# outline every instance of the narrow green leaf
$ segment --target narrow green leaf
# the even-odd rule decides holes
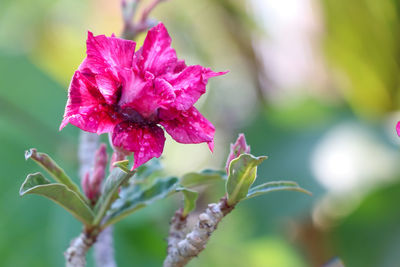
[[[180,180],[180,184],[185,187],[192,187],[202,185],[219,181],[225,181],[226,179],[226,173],[225,171],[217,170],[213,170],[207,169],[200,172],[193,172],[185,174]]]
[[[93,224],[98,225],[101,221],[109,208],[111,204],[117,197],[119,187],[127,181],[131,177],[135,174],[135,171],[131,171],[127,169],[127,165],[125,161],[121,161],[114,164],[120,168],[114,168],[103,184],[102,191],[101,195],[96,205],[95,210],[96,215]]]
[[[231,161],[229,169],[229,174],[228,179],[226,185],[226,191],[228,195],[228,204],[231,205],[235,204],[246,197],[248,193],[250,187],[256,179],[257,166],[262,162],[268,157],[264,156],[256,157],[250,154],[242,154],[237,158]]]
[[[43,196],[50,199],[68,211],[76,218],[83,223],[90,226],[93,219],[93,214],[89,206],[73,191],[69,189],[66,185],[58,183],[52,183],[48,180],[40,173],[35,173],[33,174],[29,174],[20,189],[20,195],[23,196],[27,194],[34,194]]]
[[[125,198],[120,198],[115,201],[112,205],[110,212],[107,214],[106,221],[102,227],[104,228],[111,224],[115,223],[123,218],[136,211],[148,205],[157,200],[164,198],[169,195],[170,192],[175,190],[178,179],[174,177],[163,179],[157,179],[151,186],[146,189],[138,191],[135,194],[129,195]]]
[[[179,187],[175,189],[177,190],[175,191],[180,192],[183,194],[184,198],[184,207],[182,215],[185,217],[192,211],[196,208],[196,201],[198,197],[198,192],[182,187]]]
[[[116,167],[120,168],[122,170],[126,173],[129,173],[130,172],[129,165],[129,160],[121,160],[123,161],[118,161],[113,163],[113,166]]]
[[[300,187],[296,182],[288,181],[275,181],[271,182],[268,182],[254,187],[249,190],[246,199],[252,198],[261,195],[266,194],[270,192],[277,191],[296,191],[308,194],[308,195],[312,195],[312,193]]]
[[[52,176],[54,180],[66,186],[71,190],[75,192],[81,199],[87,203],[90,203],[87,199],[82,193],[79,188],[58,164],[50,157],[47,154],[38,152],[36,149],[31,149],[25,152],[25,159],[31,159],[34,161],[44,169]]]

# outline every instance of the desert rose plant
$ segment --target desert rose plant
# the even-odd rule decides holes
[[[189,173],[180,177],[163,177],[158,159],[163,153],[166,132],[177,142],[185,144],[206,143],[213,152],[215,127],[193,106],[206,91],[207,82],[210,78],[222,75],[227,72],[215,72],[208,68],[198,65],[187,66],[183,60],[178,60],[176,52],[171,46],[171,38],[163,23],[158,23],[148,31],[142,47],[137,49],[134,41],[111,36],[88,34],[86,57],[73,75],[68,92],[68,99],[60,129],[69,124],[75,125],[85,132],[93,133],[91,137],[82,137],[80,158],[89,158],[89,167],[81,172],[82,191],[55,161],[47,155],[32,149],[26,152],[26,159],[33,160],[46,170],[55,182],[50,181],[40,173],[29,174],[20,189],[20,195],[35,194],[49,198],[70,212],[83,226],[82,233],[72,241],[65,253],[66,266],[85,266],[87,252],[93,244],[104,246],[97,266],[116,266],[112,256],[101,258],[112,250],[111,243],[102,236],[110,233],[111,226],[125,217],[146,206],[177,193],[183,194],[184,206],[177,210],[170,223],[167,254],[164,266],[183,266],[202,251],[219,222],[234,209],[239,202],[266,193],[279,190],[291,190],[309,193],[293,182],[287,181],[270,182],[252,187],[257,175],[257,167],[268,157],[251,155],[243,133],[232,146],[224,170],[210,170]],[[218,203],[212,203],[198,216],[196,224],[190,229],[186,220],[195,208],[198,194],[193,188],[199,185],[225,180],[225,194]],[[147,29],[152,23],[147,18],[149,13],[160,1],[154,1],[144,11],[137,25],[131,23],[136,3],[122,1],[125,26],[123,36],[132,38],[139,32]],[[95,149],[85,149],[85,141],[105,133],[109,134],[110,144],[113,150],[111,157],[107,154],[106,145],[93,142]],[[133,154],[133,164],[126,158]],[[110,164],[108,176],[106,169]]]

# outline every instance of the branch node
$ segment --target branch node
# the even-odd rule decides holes
[[[218,224],[222,219],[225,216],[233,210],[234,206],[229,206],[227,202],[227,197],[225,196],[217,203],[213,203],[208,205],[207,209],[198,216],[198,221],[194,228],[187,234],[186,218],[182,222],[182,209],[178,210],[173,217],[171,221],[170,234],[168,240],[168,255],[164,262],[164,267],[181,267],[186,265],[193,257],[197,257],[200,252],[204,249],[210,237],[217,227]]]

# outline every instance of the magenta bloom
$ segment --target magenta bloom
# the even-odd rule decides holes
[[[112,133],[112,142],[115,146],[134,153],[134,169],[152,158],[161,156],[163,150],[165,139],[163,127],[172,138],[178,142],[187,144],[206,142],[212,152],[215,128],[193,105],[205,92],[208,79],[227,72],[214,72],[199,65],[187,66],[182,60],[178,60],[174,49],[170,47],[171,39],[164,25],[160,23],[148,32],[142,48],[135,52],[136,42],[102,35],[95,36],[89,31],[87,42],[87,56],[74,74],[69,89],[69,96],[60,130],[70,123],[86,131],[99,134],[106,133]]]
[[[399,137],[400,137],[400,121],[399,121],[396,126],[396,130]]]

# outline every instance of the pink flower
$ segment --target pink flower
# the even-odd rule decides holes
[[[215,128],[193,105],[205,92],[207,83],[209,78],[227,73],[225,72],[215,72],[199,65],[187,66],[182,60],[178,60],[174,49],[170,46],[171,39],[164,25],[160,23],[149,31],[142,47],[135,52],[136,42],[102,35],[95,36],[89,31],[87,42],[87,56],[74,74],[69,89],[69,96],[60,130],[70,123],[86,131],[99,134],[106,133],[112,133],[112,145],[134,153],[134,169],[152,158],[161,156],[163,150],[165,139],[163,127],[172,138],[178,142],[187,144],[206,142],[212,152]]]
[[[399,121],[396,126],[396,130],[399,137],[400,137],[400,121]]]
[[[230,145],[230,153],[228,156],[225,168],[226,168],[226,171],[229,175],[229,170],[230,162],[234,159],[238,157],[242,154],[244,153],[249,154],[250,152],[250,146],[247,145],[246,140],[244,134],[239,134],[239,135],[235,143]]]

